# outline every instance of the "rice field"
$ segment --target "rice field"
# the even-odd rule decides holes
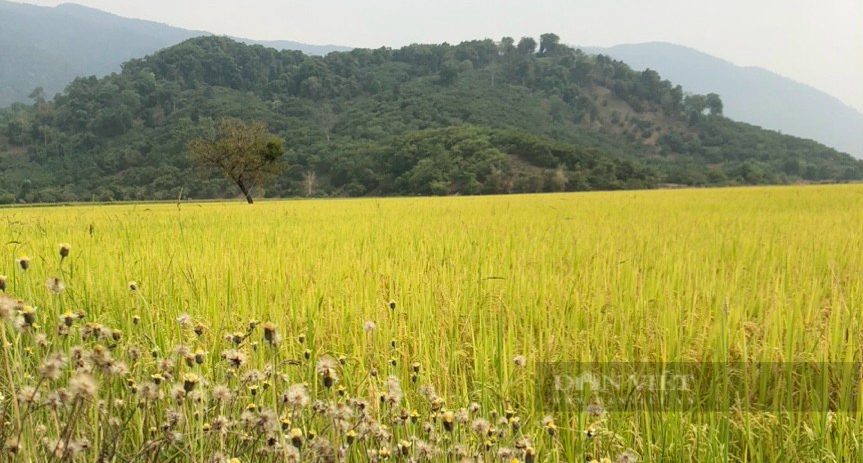
[[[0,461],[168,461],[189,462],[310,461],[667,462],[863,461],[863,424],[857,410],[863,340],[863,185],[848,185],[473,197],[274,201],[255,203],[141,204],[0,209],[0,262],[2,361],[0,379]],[[613,406],[598,399],[585,408],[553,406],[540,371],[551,362],[641,362],[653,369],[673,362],[713,366],[729,362],[812,365],[837,364],[849,367],[823,387],[813,386],[824,370],[799,368],[785,377],[754,380],[743,397],[727,397],[727,407],[661,411],[636,404]],[[722,377],[698,385],[713,400],[722,395]]]

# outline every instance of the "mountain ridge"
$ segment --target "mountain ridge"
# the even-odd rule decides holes
[[[73,3],[66,3],[52,7],[47,7],[0,0],[0,106],[28,101],[28,96],[36,87],[42,87],[46,94],[52,95],[60,91],[76,77],[94,75],[100,77],[118,71],[123,62],[150,54],[193,37],[213,34],[206,31],[184,29],[153,21],[123,17],[97,9]],[[296,49],[313,54],[325,54],[331,51],[350,49],[346,47],[326,45],[312,45],[289,41],[271,41],[284,49]],[[240,39],[252,43],[268,43],[249,39]]]

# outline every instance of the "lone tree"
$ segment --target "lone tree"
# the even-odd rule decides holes
[[[249,204],[254,203],[251,194],[253,188],[273,179],[283,172],[286,166],[280,160],[284,153],[283,140],[270,134],[264,122],[253,122],[248,124],[236,119],[222,119],[219,124],[215,140],[197,139],[188,144],[189,157],[196,163],[204,167],[217,168],[239,187]]]

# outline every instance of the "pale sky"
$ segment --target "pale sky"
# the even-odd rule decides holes
[[[609,46],[617,44],[662,41],[688,46],[743,66],[759,66],[822,90],[863,112],[863,0],[543,0],[536,2],[521,0],[363,0],[77,0],[73,2],[128,17],[152,20],[179,27],[260,40],[291,40],[314,44],[331,44],[358,47],[400,46],[416,42],[435,43],[446,41],[452,43],[470,39],[531,36],[536,37],[545,32],[556,32],[564,43],[585,46]],[[50,6],[69,2],[46,0],[17,0],[22,2]]]

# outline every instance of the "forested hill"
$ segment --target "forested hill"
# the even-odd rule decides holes
[[[359,49],[318,57],[238,43],[227,38],[198,37],[124,65],[121,73],[102,78],[78,78],[53,100],[35,94],[33,104],[12,106],[0,113],[0,202],[25,202],[228,197],[236,194],[231,184],[191,166],[184,151],[189,139],[212,133],[214,125],[222,116],[264,121],[286,141],[288,171],[264,192],[268,196],[466,194],[658,187],[664,184],[711,185],[857,180],[863,177],[861,162],[822,145],[723,118],[722,103],[717,95],[691,95],[651,71],[637,72],[604,56],[591,56],[559,44],[556,35],[546,33],[537,44],[533,39],[465,42],[457,45],[413,45],[397,49]]]
[[[786,133],[816,140],[863,159],[863,114],[834,97],[817,89],[758,67],[743,67],[687,47],[668,43],[654,42],[637,44],[619,45],[608,48],[589,48],[584,50],[593,53],[602,53],[625,62],[635,70],[654,69],[664,77],[682,85],[689,91],[706,93],[713,92],[720,94],[725,106],[725,114],[732,118]]]

